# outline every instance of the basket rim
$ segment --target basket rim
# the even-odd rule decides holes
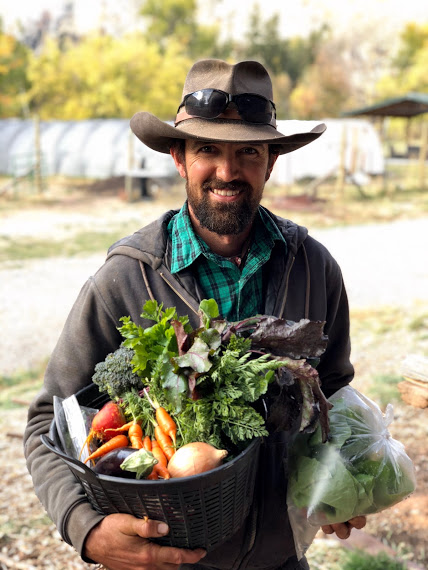
[[[251,441],[249,445],[240,453],[230,461],[208,471],[190,476],[173,478],[163,480],[134,479],[130,479],[101,474],[94,472],[97,478],[103,480],[113,482],[121,481],[132,485],[141,485],[141,483],[153,484],[157,484],[161,483],[165,485],[175,485],[179,482],[184,484],[188,481],[194,481],[197,477],[199,481],[210,478],[217,472],[232,469],[234,465],[238,460],[240,461],[244,460],[244,456],[252,452],[254,448],[260,443],[256,439]]]
[[[56,425],[53,419],[49,433],[53,445],[54,451],[73,469],[81,469],[84,464],[86,468],[91,471],[94,477],[99,480],[112,483],[121,483],[133,486],[138,486],[142,484],[155,485],[161,484],[166,486],[169,485],[185,484],[186,482],[198,480],[199,481],[211,478],[218,472],[233,469],[236,463],[245,460],[247,455],[253,452],[261,443],[261,437],[252,440],[246,448],[230,461],[208,471],[190,476],[173,478],[165,480],[131,479],[109,475],[99,474],[88,466],[68,455],[55,443],[58,439]]]

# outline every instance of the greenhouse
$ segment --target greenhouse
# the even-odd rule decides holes
[[[153,151],[141,143],[130,131],[129,120],[115,119],[100,119],[77,121],[41,121],[14,119],[2,119],[0,123],[0,175],[15,177],[24,176],[30,172],[39,157],[42,172],[44,176],[59,175],[70,177],[78,177],[102,179],[125,175],[129,171],[141,168],[163,176],[176,174],[175,167],[171,157]]]
[[[148,179],[165,178],[178,176],[171,155],[159,153],[148,148],[135,137],[130,130],[128,119],[100,119],[76,121],[43,121],[12,119],[0,120],[0,175],[16,178],[25,176],[32,172],[39,157],[40,169],[43,176],[61,175],[68,177],[80,177],[92,179],[106,179],[119,176],[143,177]],[[277,184],[289,184],[303,178],[316,178],[336,173],[341,166],[348,172],[361,172],[367,175],[378,175],[384,173],[384,161],[381,143],[375,128],[369,121],[361,119],[326,119],[327,131],[313,143],[294,152],[280,156],[273,172],[272,181]],[[297,121],[278,121],[278,130],[286,134],[291,129],[300,128]],[[314,126],[321,121],[314,121]]]

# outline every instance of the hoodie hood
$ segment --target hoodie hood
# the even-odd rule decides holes
[[[114,243],[108,250],[107,259],[115,255],[124,255],[143,262],[156,270],[165,262],[165,257],[169,249],[167,228],[171,218],[180,210],[170,210],[162,215],[160,218],[142,228],[133,234],[123,238]]]

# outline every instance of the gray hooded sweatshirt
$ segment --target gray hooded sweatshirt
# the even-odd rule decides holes
[[[90,384],[95,365],[119,347],[123,339],[117,329],[121,316],[129,316],[137,325],[150,326],[140,316],[144,302],[151,298],[163,303],[165,307],[175,306],[179,315],[189,315],[192,326],[199,326],[197,312],[200,301],[205,297],[190,268],[175,275],[170,274],[171,246],[166,227],[176,211],[169,211],[156,221],[112,246],[102,267],[84,285],[70,313],[48,364],[43,387],[30,406],[24,440],[28,468],[38,497],[63,538],[82,556],[86,537],[90,530],[104,518],[91,507],[82,488],[66,464],[41,443],[39,435],[48,433],[53,417],[53,396],[68,397]],[[347,298],[339,266],[323,245],[309,236],[307,229],[269,213],[287,241],[287,254],[279,241],[275,244],[269,261],[264,268],[264,313],[297,321],[303,318],[326,321],[324,332],[330,339],[318,367],[322,389],[327,397],[351,381],[354,370],[350,362],[349,315]],[[283,467],[287,444],[285,433],[273,433],[263,442],[261,451],[262,473],[258,478],[253,507],[244,525],[237,534],[207,555],[195,568],[238,569],[275,569],[283,567],[287,560],[295,555],[293,539],[286,508],[286,477]]]

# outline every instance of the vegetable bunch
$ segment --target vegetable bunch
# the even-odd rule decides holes
[[[144,328],[131,321],[130,317],[122,317],[119,329],[124,339],[121,347],[96,366],[92,381],[123,409],[127,420],[138,424],[146,437],[161,444],[162,433],[169,438],[169,452],[196,442],[208,444],[220,450],[225,448],[231,456],[246,447],[252,439],[267,435],[271,429],[284,429],[284,419],[294,415],[299,417],[299,430],[313,430],[319,418],[323,429],[323,439],[327,437],[329,404],[322,394],[314,362],[325,350],[327,339],[322,330],[325,323],[306,320],[295,323],[272,317],[258,316],[234,324],[220,318],[217,303],[211,299],[202,301],[199,308],[200,326],[193,330],[187,316],[178,316],[175,307],[165,309],[155,301],[148,301],[144,304],[141,318],[154,322],[152,326]],[[161,422],[160,414],[166,414],[174,425],[174,433],[168,432]],[[274,385],[274,397],[270,398],[270,389]],[[264,412],[272,408],[272,414]]]

